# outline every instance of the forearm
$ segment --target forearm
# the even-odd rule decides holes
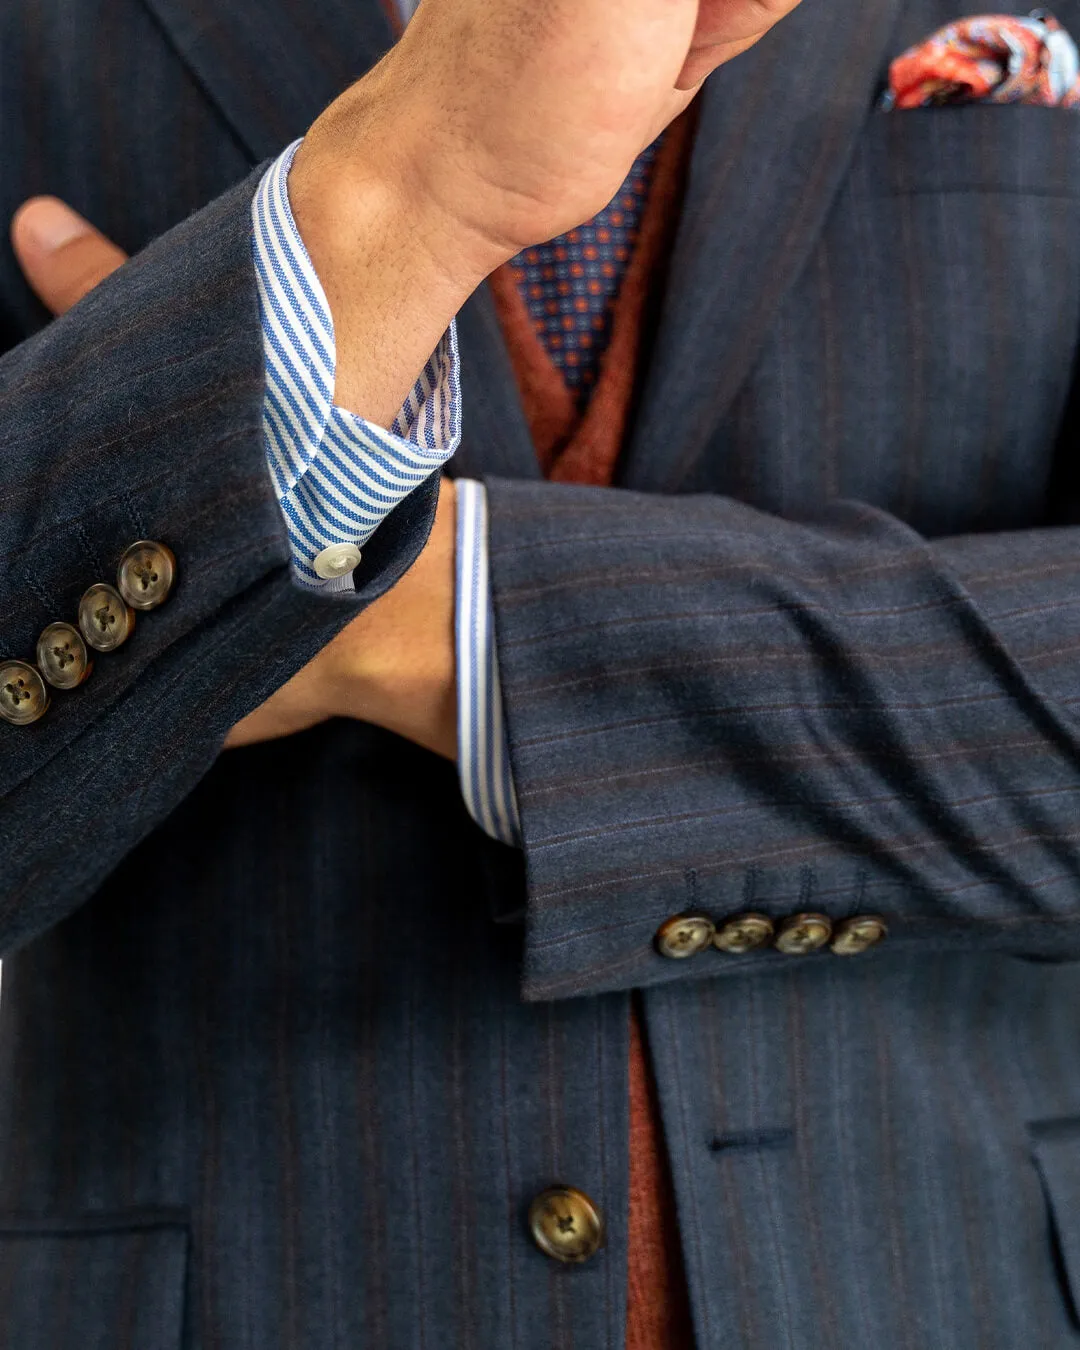
[[[435,521],[427,546],[393,591],[375,602],[353,621],[319,658],[324,672],[319,681],[340,714],[371,722],[453,760],[456,754],[454,638],[454,566],[455,498],[453,481],[442,480]]]
[[[424,167],[429,157],[440,153],[431,142],[422,102],[403,96],[398,82],[378,67],[315,122],[296,155],[289,178],[289,193],[296,222],[326,294],[333,318],[337,355],[336,404],[381,425],[390,426],[425,362],[467,298],[489,272],[508,256],[477,236],[427,189]]]
[[[314,123],[295,161],[290,184],[294,213],[333,312],[338,345],[337,402],[373,421],[388,424],[450,319],[485,276],[524,247],[547,240],[591,217],[610,200],[636,156],[692,101],[696,80],[753,42],[791,6],[788,0],[699,4],[697,0],[636,0],[615,26],[604,3],[551,3],[538,24],[534,6],[524,1],[458,0],[422,5],[393,49]]]

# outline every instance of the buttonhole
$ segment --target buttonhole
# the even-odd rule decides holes
[[[793,1130],[789,1128],[767,1129],[735,1132],[713,1138],[709,1144],[709,1151],[715,1154],[740,1150],[757,1150],[787,1147],[793,1140]]]

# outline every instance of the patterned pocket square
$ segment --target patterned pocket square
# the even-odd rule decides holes
[[[1017,103],[1073,108],[1080,105],[1080,59],[1073,39],[1048,12],[1036,10],[1027,18],[1005,15],[983,15],[959,20],[940,29],[896,58],[889,67],[889,84],[878,105],[885,111],[970,102]]]

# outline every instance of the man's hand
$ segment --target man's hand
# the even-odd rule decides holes
[[[755,43],[798,0],[550,0],[423,0],[403,36],[377,66],[336,100],[314,124],[295,158],[289,186],[294,215],[328,298],[336,329],[338,354],[336,402],[383,425],[395,414],[423,363],[452,317],[483,278],[527,245],[546,241],[590,218],[610,201],[636,157],[690,101],[708,71]]]
[[[346,716],[378,725],[453,760],[457,755],[454,625],[455,496],[453,480],[443,479],[431,536],[411,568],[391,590],[364,610],[312,661],[257,710],[237,724],[226,740],[227,747],[288,735],[333,716]]]
[[[12,242],[19,262],[28,281],[44,304],[56,315],[63,314],[126,260],[126,255],[79,214],[54,197],[39,197],[24,203],[13,219],[11,229]]]
[[[453,641],[455,500],[452,481],[444,480],[432,532],[424,549],[403,580],[350,623],[318,656],[228,734],[227,748],[292,734],[334,716],[351,716],[380,725],[450,758],[456,757],[456,712]],[[30,285],[54,314],[62,314],[126,260],[123,252],[61,201],[46,196],[26,202],[13,219],[11,240]]]

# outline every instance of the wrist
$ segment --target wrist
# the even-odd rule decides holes
[[[337,636],[321,655],[320,696],[334,714],[371,722],[451,759],[456,758],[456,668],[454,634],[456,496],[452,480],[443,479],[430,536],[413,565],[390,591],[375,601]]]
[[[296,222],[307,245],[308,235],[333,264],[373,251],[372,244],[394,247],[404,275],[428,283],[460,304],[516,250],[499,246],[468,221],[453,197],[438,188],[450,171],[439,167],[439,160],[446,157],[422,109],[415,105],[397,114],[388,100],[377,109],[375,92],[361,87],[366,81],[346,93],[314,124],[297,150],[289,176],[289,197]]]
[[[457,695],[454,668],[435,659],[405,672],[400,662],[387,660],[366,663],[338,682],[336,715],[371,723],[451,760],[457,759]]]
[[[400,109],[401,99],[380,96],[385,82],[372,74],[336,102],[311,129],[293,160],[288,189],[295,221],[326,295],[333,319],[337,351],[336,402],[382,425],[389,425],[451,320],[486,275],[510,256],[463,225],[429,187],[427,161],[438,152],[425,134],[423,108]]]

